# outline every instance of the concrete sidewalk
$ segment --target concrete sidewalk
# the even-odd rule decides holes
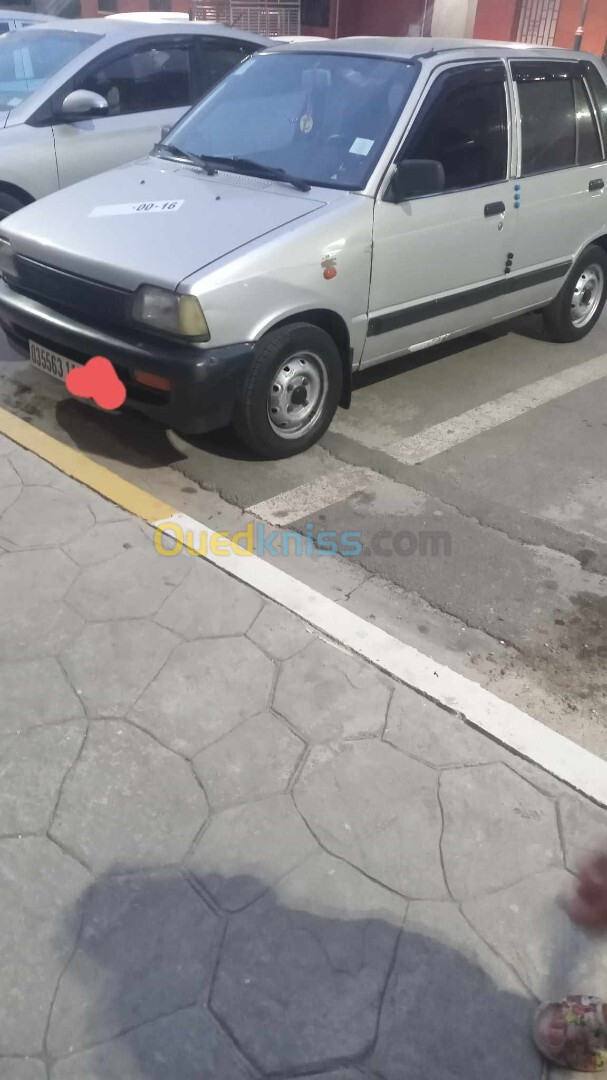
[[[185,554],[165,559],[154,550],[152,529],[4,438],[0,450],[0,1080],[241,1080],[322,1076],[327,1080],[534,1080],[547,1076],[529,1037],[535,1001],[568,992],[607,994],[607,948],[573,928],[557,902],[584,852],[607,840],[607,814],[436,706],[311,632],[304,623],[205,561]]]

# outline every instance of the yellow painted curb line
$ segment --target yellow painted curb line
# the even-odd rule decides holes
[[[36,455],[115,504],[147,522],[152,523],[169,518],[176,513],[175,508],[126,480],[105,467],[96,463],[80,451],[39,430],[5,409],[0,408],[0,433]]]

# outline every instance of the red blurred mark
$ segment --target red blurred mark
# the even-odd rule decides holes
[[[323,275],[326,280],[330,280],[334,279],[337,275],[337,269],[334,267],[327,267],[324,271]]]
[[[110,360],[103,356],[95,356],[82,366],[71,370],[66,377],[65,382],[66,387],[70,393],[79,398],[92,399],[95,404],[102,409],[110,411],[117,409],[124,404],[126,397],[126,388],[119,378]]]

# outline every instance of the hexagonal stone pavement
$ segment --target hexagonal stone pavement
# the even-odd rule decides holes
[[[82,567],[90,566],[107,561],[127,550],[138,547],[149,546],[149,537],[136,520],[127,520],[95,524],[82,536],[65,546],[64,550]]]
[[[463,720],[421,696],[407,686],[397,686],[390,704],[384,738],[388,742],[409,755],[437,768],[498,761],[504,751],[489,739],[466,724]]]
[[[227,735],[196,755],[193,762],[197,774],[202,782],[212,807],[219,808],[250,801],[285,791],[295,768],[304,752],[304,743],[270,712],[265,711],[241,724]]]
[[[20,663],[11,662],[0,665],[0,684],[2,691],[0,698],[0,735],[7,734],[43,724],[65,721],[82,717],[83,713],[82,705],[74,691],[67,681],[58,661],[52,658],[31,660]]]
[[[244,634],[258,615],[263,605],[261,597],[247,586],[228,576],[218,568],[201,560],[194,560],[186,577],[158,611],[156,621],[190,639],[237,635]]]
[[[332,747],[320,747],[313,751],[293,791],[296,804],[315,834],[329,850],[357,866],[371,877],[409,898],[439,899],[447,896],[439,849],[442,826],[442,820],[437,793],[437,776],[430,768],[409,758],[378,740],[363,740]]]
[[[2,601],[0,608],[0,623],[10,623],[15,612],[23,613],[37,609],[42,602],[54,603],[63,599],[67,591],[79,572],[78,568],[70,558],[61,550],[39,550],[10,552],[0,558],[0,594]]]
[[[0,1080],[47,1080],[47,1069],[42,1061],[29,1058],[7,1058],[3,1060],[0,1058]]]
[[[151,1080],[254,1080],[254,1072],[243,1059],[212,1016],[203,1008],[189,1008],[173,1015],[139,1027],[121,1037],[57,1063],[51,1069],[50,1080]]]
[[[571,894],[575,880],[564,870],[552,869],[528,878],[496,894],[468,901],[463,907],[464,915],[489,945],[512,966],[526,986],[541,1000],[558,998],[571,993],[582,993],[607,998],[607,942],[605,938],[587,934],[573,925],[560,903],[560,899]]]
[[[126,722],[98,721],[91,725],[81,757],[65,782],[50,834],[96,872],[139,869],[180,863],[208,815],[207,801],[188,764],[144,733]]]
[[[345,864],[321,852],[282,880],[276,892],[271,892],[229,920],[211,998],[212,1009],[235,1036],[240,1046],[264,1073],[298,1073],[324,1071],[361,1055],[371,1046],[375,1036],[380,1000],[389,972],[405,910],[405,903]]]
[[[0,1056],[39,1054],[42,1050],[48,1015],[58,980],[73,950],[80,925],[82,897],[91,880],[86,871],[46,839],[32,837],[0,841],[0,956],[0,998],[2,1002],[0,1032]]]
[[[32,606],[25,604],[13,612],[11,619],[3,622],[0,613],[0,661],[21,661],[31,659],[38,659],[48,656],[56,656],[81,634],[85,625],[83,619],[63,601],[58,600],[50,601],[41,600]]]
[[[0,535],[22,547],[38,548],[59,546],[83,535],[94,523],[93,514],[80,496],[46,487],[40,488],[24,487],[18,497],[2,515],[0,522]],[[32,522],[38,522],[37,532],[32,535]]]
[[[158,676],[137,702],[132,713],[136,722],[154,735],[163,743],[178,752],[191,757],[233,729],[242,721],[267,707],[274,676],[274,664],[246,638],[238,637],[228,641],[224,639],[197,641],[179,646]]]
[[[463,899],[499,889],[536,872],[563,863],[554,804],[504,764],[493,764],[444,772],[441,778],[440,795],[445,820],[442,848],[446,876],[452,895],[457,899]]]
[[[148,620],[123,621],[88,624],[71,645],[62,652],[61,661],[89,715],[96,716],[124,716],[159,672],[178,643],[178,639],[169,631]]]
[[[6,836],[43,831],[49,827],[61,785],[68,770],[73,764],[82,745],[86,729],[85,721],[37,728],[0,739],[0,834]]]
[[[121,552],[112,559],[84,568],[67,595],[68,602],[89,621],[123,618],[141,618],[153,616],[187,572],[189,565],[185,560],[172,560],[161,558],[151,544],[141,549],[137,548]]]
[[[261,613],[250,628],[247,636],[269,655],[280,661],[285,660],[303,649],[311,640],[312,632],[310,628],[294,615],[277,605],[267,602]]]
[[[279,795],[254,803],[229,809],[215,816],[188,860],[188,864],[205,889],[222,908],[229,911],[236,911],[246,906],[317,850],[317,843],[296,810],[289,796]]]
[[[498,959],[469,926],[454,904],[442,902],[417,902],[410,905],[386,994],[372,1066],[386,1080],[409,1078],[468,1080],[473,1077],[495,1080],[540,1080],[542,1065],[530,1037],[530,1027],[534,1004],[506,964]],[[507,1048],[507,1052],[496,1053],[496,1047]]]
[[[273,703],[276,710],[283,716],[309,741],[323,742],[345,738],[355,738],[380,733],[383,728],[392,685],[388,679],[368,664],[316,638],[301,652],[282,664]]]
[[[137,1026],[186,1008],[208,995],[223,929],[221,921],[180,874],[158,873],[104,879],[91,888],[87,896],[82,930],[77,948],[61,978],[51,1014],[47,1043],[51,1057],[62,1057],[69,1053],[113,1038]]]
[[[607,811],[596,806],[575,794],[568,794],[559,799],[558,808],[566,865],[574,873],[578,872],[582,863],[597,852],[607,850]]]

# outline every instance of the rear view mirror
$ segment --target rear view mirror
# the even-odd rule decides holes
[[[61,112],[64,117],[74,119],[102,115],[107,112],[109,108],[108,101],[101,95],[92,91],[81,89],[70,92],[64,100],[61,107]]]
[[[411,198],[434,194],[444,191],[446,184],[444,167],[439,161],[422,159],[412,160],[404,159],[397,164],[395,171],[386,196],[386,200],[396,203],[401,203]]]

